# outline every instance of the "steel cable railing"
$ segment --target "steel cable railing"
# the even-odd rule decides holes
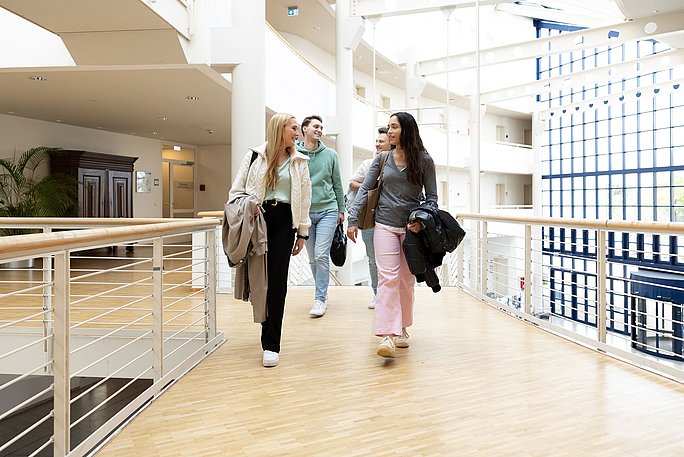
[[[0,440],[0,453],[12,453],[20,447],[30,454],[36,455],[49,449],[53,455],[84,455],[163,389],[222,343],[223,335],[216,330],[215,297],[209,291],[215,287],[209,280],[216,277],[214,236],[217,220],[154,220],[118,227],[97,228],[0,239],[0,262],[29,257],[48,259],[43,269],[0,269],[0,376],[0,427],[5,420],[28,424],[11,437]],[[135,244],[135,254],[113,255],[101,252],[116,244]],[[206,242],[195,246],[184,241],[195,233],[202,233]],[[41,406],[46,396],[54,398],[54,406]],[[195,267],[202,267],[203,274],[193,276]],[[50,437],[44,440],[33,439],[36,434]],[[196,289],[193,277],[203,283]],[[33,223],[22,220],[23,226]],[[79,228],[69,221],[72,229]]]

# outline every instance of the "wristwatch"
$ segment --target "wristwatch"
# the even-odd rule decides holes
[[[309,236],[305,236],[298,234],[297,235],[297,239],[301,239],[308,240],[309,238]]]

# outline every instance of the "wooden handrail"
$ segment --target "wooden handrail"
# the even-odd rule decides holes
[[[104,244],[121,244],[138,240],[167,235],[173,235],[191,231],[212,229],[221,223],[218,219],[162,219],[165,222],[130,225],[136,219],[118,219],[129,223],[124,227],[106,227],[50,233],[31,234],[0,237],[0,260],[12,259],[19,256],[32,257],[47,255],[60,250],[92,247]],[[112,222],[106,218],[107,223]]]
[[[526,217],[513,217],[509,215],[488,214],[480,213],[461,213],[453,213],[454,217],[473,220],[482,220],[513,223],[552,226],[575,227],[590,229],[606,229],[630,231],[637,231],[663,233],[684,233],[684,223],[676,222],[652,222],[641,221],[601,220],[573,218],[562,218]],[[196,215],[201,218],[223,218],[223,211],[203,211]]]
[[[172,219],[168,218],[75,218],[71,217],[53,218],[25,217],[0,217],[0,227],[25,228],[40,228],[44,227],[57,228],[64,228],[87,227],[95,226],[99,227],[104,226],[120,226],[141,225],[161,223],[176,221],[195,220],[192,218],[176,218]]]
[[[202,218],[209,218],[213,217],[222,219],[224,215],[224,211],[203,211],[197,213],[197,217]]]
[[[533,217],[512,217],[508,215],[485,214],[479,213],[453,213],[454,217],[464,219],[494,221],[500,222],[550,226],[575,227],[589,229],[606,229],[615,230],[663,233],[684,233],[684,223],[674,222],[650,222],[642,221],[600,220],[573,218],[555,218]]]

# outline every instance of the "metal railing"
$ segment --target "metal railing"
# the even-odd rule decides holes
[[[684,254],[684,237],[684,224],[647,222],[520,217],[527,210],[516,209],[517,217],[500,210],[493,214],[473,214],[461,212],[457,215],[468,234],[456,251],[447,255],[437,271],[442,287],[459,287],[489,304],[551,332],[680,382],[684,382]],[[306,255],[291,259],[290,278],[292,285],[306,284],[306,274],[310,274]],[[366,268],[364,262],[354,262],[354,268]],[[220,217],[220,212],[209,212],[201,215]]]
[[[120,219],[116,220],[64,219],[0,219],[0,227],[39,228],[43,233],[0,238],[0,300],[0,426],[18,430],[12,438],[0,438],[0,455],[15,455],[21,448],[24,455],[85,455],[182,375],[224,342],[224,335],[216,327],[216,250],[214,234],[218,220]],[[194,233],[204,233],[206,242],[200,245],[192,242]],[[66,227],[72,230],[49,233]],[[102,227],[103,223],[121,227]],[[22,265],[19,261],[34,263]]]
[[[551,332],[680,382],[684,382],[684,365],[682,308],[684,304],[684,257],[680,254],[684,240],[684,224],[629,221],[560,219],[460,213],[458,217],[467,232],[465,240],[455,252],[446,257],[440,274],[446,285],[456,285],[494,306]]]

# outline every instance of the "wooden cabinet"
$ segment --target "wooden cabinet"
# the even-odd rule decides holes
[[[64,153],[51,158],[50,164],[52,173],[64,173],[76,177],[79,183],[78,190],[78,213],[72,216],[100,218],[110,217],[114,218],[133,217],[133,198],[134,184],[133,165],[138,158],[82,151],[64,151]]]

